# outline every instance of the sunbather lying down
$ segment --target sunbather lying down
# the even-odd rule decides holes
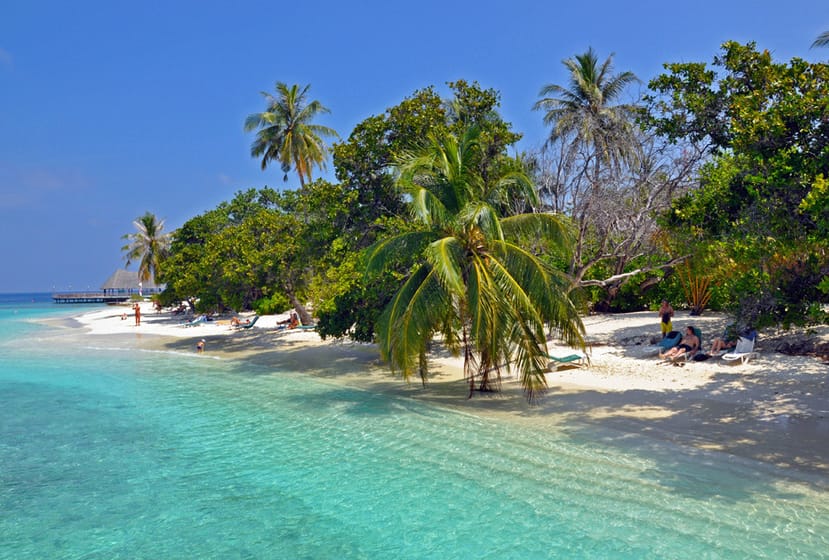
[[[679,345],[670,349],[664,353],[659,354],[660,358],[671,360],[680,355],[686,352],[695,352],[699,347],[700,342],[698,337],[696,335],[693,326],[688,326],[684,335]]]

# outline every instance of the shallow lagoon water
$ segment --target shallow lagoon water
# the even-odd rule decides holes
[[[27,317],[70,312],[37,302],[0,306],[0,558],[776,558],[829,558],[829,502],[823,481],[793,480],[766,465],[607,433],[573,436],[449,410],[398,397],[341,387],[309,376],[200,355],[138,351],[99,337],[79,337],[77,332],[26,322]]]

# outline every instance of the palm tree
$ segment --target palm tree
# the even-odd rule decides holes
[[[138,271],[139,281],[144,282],[152,279],[155,284],[162,263],[169,253],[170,235],[162,233],[165,221],[157,219],[155,215],[148,211],[133,222],[137,232],[125,235],[121,238],[131,241],[126,245],[122,247],[127,268],[133,261],[140,261]]]
[[[819,35],[812,45],[812,48],[816,47],[820,47],[829,46],[829,30]]]
[[[499,384],[501,368],[517,368],[527,398],[532,401],[547,385],[543,372],[547,364],[545,327],[553,328],[568,345],[583,345],[583,326],[573,305],[566,295],[566,280],[523,245],[531,240],[545,239],[563,248],[568,238],[567,224],[555,214],[521,214],[501,218],[496,207],[504,189],[517,189],[530,200],[538,201],[536,194],[524,172],[507,172],[496,181],[484,181],[474,163],[480,159],[479,129],[472,126],[460,139],[448,133],[431,137],[422,152],[407,155],[399,167],[399,186],[408,193],[415,229],[379,242],[369,252],[368,272],[378,272],[391,257],[409,253],[417,263],[387,307],[378,325],[379,344],[384,358],[407,379],[417,371],[425,377],[427,345],[438,332],[452,350],[463,350],[465,375],[472,395],[478,378],[478,390],[493,390]]]
[[[271,161],[279,161],[286,182],[288,173],[293,167],[299,177],[301,187],[312,178],[312,168],[316,166],[324,169],[328,151],[320,136],[338,137],[337,132],[328,127],[311,123],[318,114],[331,112],[317,100],[307,101],[310,84],[302,88],[298,85],[289,86],[282,82],[276,82],[276,97],[266,92],[260,92],[265,97],[267,106],[264,112],[248,115],[243,128],[248,132],[258,129],[255,140],[251,147],[251,155],[255,157],[262,156],[261,167],[264,171]]]
[[[631,71],[613,75],[612,54],[600,65],[592,47],[587,52],[563,61],[570,73],[569,88],[554,84],[545,85],[538,95],[543,98],[536,102],[533,109],[546,111],[542,120],[551,127],[550,142],[570,137],[574,139],[574,150],[585,145],[594,148],[596,157],[604,162],[613,162],[625,157],[633,132],[630,124],[633,107],[629,105],[611,105],[622,93],[627,85],[638,80]]]

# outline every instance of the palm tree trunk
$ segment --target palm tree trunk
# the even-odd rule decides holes
[[[287,286],[285,288],[286,294],[291,304],[297,313],[301,324],[304,325],[309,325],[313,323],[313,319],[304,306],[297,298],[291,287]]]
[[[473,352],[470,344],[469,343],[467,330],[465,325],[462,330],[462,336],[464,352],[464,374],[469,383],[469,390],[468,399],[473,396],[475,389],[475,377],[477,369]]]

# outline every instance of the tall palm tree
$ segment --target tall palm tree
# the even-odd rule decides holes
[[[127,267],[134,261],[139,261],[139,281],[144,282],[152,279],[155,284],[162,263],[169,253],[170,235],[163,233],[164,221],[157,219],[155,215],[148,211],[133,222],[137,232],[125,235],[121,238],[129,240],[128,244],[122,247]]]
[[[309,84],[301,88],[297,84],[289,86],[282,82],[276,82],[276,96],[264,92],[260,93],[265,97],[267,106],[265,112],[250,114],[245,121],[244,128],[246,132],[257,130],[256,138],[251,147],[251,155],[255,157],[262,156],[261,167],[264,171],[271,161],[279,161],[286,182],[292,167],[296,171],[302,187],[312,176],[312,168],[316,166],[324,169],[327,156],[327,149],[321,136],[338,137],[337,132],[328,127],[311,123],[316,116],[331,111],[316,100],[308,101]]]
[[[590,47],[587,52],[563,61],[570,74],[569,87],[553,84],[545,85],[538,95],[543,98],[536,102],[533,109],[545,111],[543,121],[551,127],[550,141],[573,137],[575,149],[585,145],[593,148],[597,157],[604,162],[612,162],[627,156],[627,148],[632,138],[631,116],[634,107],[625,104],[613,105],[627,86],[638,80],[632,72],[613,74],[612,53],[601,65],[594,50]]]
[[[813,41],[812,47],[820,47],[829,46],[829,31],[820,34],[814,42]]]
[[[547,386],[543,372],[547,364],[545,328],[553,328],[569,345],[583,345],[583,325],[566,293],[566,280],[525,247],[533,240],[544,239],[564,248],[569,238],[566,223],[556,214],[520,214],[502,218],[496,209],[503,189],[519,189],[522,195],[537,201],[536,193],[524,172],[507,172],[496,181],[484,181],[474,163],[480,159],[479,130],[472,126],[460,139],[448,133],[440,137],[432,136],[423,151],[405,156],[400,166],[399,186],[408,193],[416,229],[379,242],[369,252],[368,272],[380,270],[390,257],[411,254],[417,263],[387,307],[377,327],[381,354],[407,379],[418,370],[424,376],[426,347],[436,333],[441,333],[451,349],[463,351],[465,376],[472,396],[477,379],[480,391],[497,388],[502,368],[517,369],[528,399],[532,400]]]

